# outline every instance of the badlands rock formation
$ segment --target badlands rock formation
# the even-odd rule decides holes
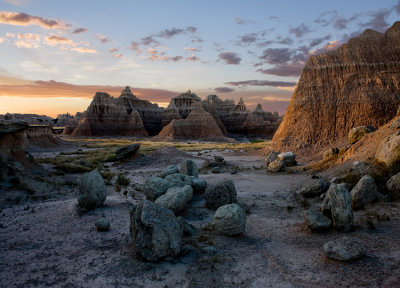
[[[297,150],[307,145],[316,150],[340,140],[344,140],[351,128],[362,125],[370,125],[376,127],[384,124],[395,116],[400,102],[400,22],[397,22],[383,34],[372,30],[367,30],[360,36],[351,40],[336,50],[318,55],[310,56],[298,84],[283,120],[273,139],[273,148],[277,150]]]

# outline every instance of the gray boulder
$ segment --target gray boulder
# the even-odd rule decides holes
[[[267,156],[265,160],[267,165],[268,165],[277,159],[277,156],[281,153],[279,152],[271,151]]]
[[[131,144],[133,145],[129,145],[118,148],[115,152],[116,158],[118,160],[127,159],[135,155],[138,151],[140,147],[140,144]]]
[[[166,193],[167,190],[173,186],[173,184],[165,179],[159,177],[153,176],[145,180],[144,186],[144,190],[143,192],[150,201],[153,201],[162,195]]]
[[[215,210],[222,206],[227,204],[236,203],[237,192],[234,184],[233,180],[226,180],[213,185],[210,185],[207,189],[205,193],[206,205],[209,209]]]
[[[323,180],[318,178],[316,179],[311,179],[309,182],[304,185],[300,191],[300,194],[304,197],[312,197],[317,196],[327,191],[329,187],[329,184]]]
[[[352,207],[355,209],[360,209],[362,208],[367,204],[374,202],[377,197],[378,191],[377,185],[372,177],[368,175],[364,175],[354,187],[351,191],[352,203]]]
[[[298,163],[297,162],[295,158],[295,154],[292,152],[285,152],[277,155],[277,159],[284,161],[285,165],[285,166],[290,167],[290,166],[294,166]]]
[[[244,210],[237,204],[233,203],[219,207],[216,212],[213,219],[211,224],[215,232],[219,234],[230,236],[238,235],[244,233],[245,229],[246,219],[246,215]]]
[[[107,196],[107,192],[105,184],[103,179],[101,175],[97,169],[96,169],[88,173],[85,173],[81,178],[79,182],[79,195],[78,200],[79,206],[84,207],[82,208],[90,209],[102,206]]]
[[[179,255],[181,248],[183,233],[182,221],[179,221],[171,210],[147,200],[143,200],[137,207],[132,207],[130,210],[130,231],[132,239],[132,245],[135,252],[146,260],[150,261],[171,260]]]
[[[176,174],[173,174],[166,176],[165,180],[166,180],[172,185],[169,187],[182,187],[186,185],[190,185],[190,187],[193,183],[192,177],[189,176],[184,174],[178,173],[174,173]]]
[[[202,178],[198,178],[192,177],[192,185],[193,191],[195,194],[199,194],[204,192],[206,190],[207,186],[207,181]]]
[[[180,173],[185,174],[191,176],[198,176],[198,170],[197,166],[194,161],[190,160],[186,160],[181,163]]]
[[[352,200],[350,192],[340,184],[339,185],[332,183],[329,188],[323,201],[321,209],[322,213],[326,216],[332,220],[333,225],[336,229],[345,231],[346,232],[352,230],[353,226],[354,218],[352,208]]]
[[[306,225],[313,231],[321,231],[326,230],[330,228],[332,224],[331,220],[320,213],[314,210],[308,210],[304,211],[304,217]]]
[[[281,172],[285,170],[285,163],[284,161],[279,159],[276,159],[270,163],[267,168],[268,172],[274,173]]]
[[[221,163],[225,161],[224,158],[224,157],[218,155],[214,155],[214,157],[215,161]]]
[[[372,132],[376,130],[374,127],[370,126],[359,126],[354,128],[353,128],[349,131],[348,136],[348,140],[350,144],[353,144],[357,142],[367,134]]]
[[[391,196],[394,200],[400,200],[400,173],[398,173],[394,175],[387,181],[386,186]]]
[[[172,164],[168,166],[168,167],[158,174],[159,177],[164,178],[169,175],[179,173],[179,169],[178,168],[175,164]]]
[[[387,167],[390,167],[400,161],[400,132],[398,132],[394,134],[389,136],[382,141],[379,145],[375,154],[375,159],[379,162],[385,163]]]
[[[155,203],[172,210],[175,214],[179,213],[185,209],[187,203],[192,199],[193,195],[193,190],[191,186],[187,185],[186,185],[182,187],[173,187],[168,189],[166,193],[155,200]]]
[[[110,220],[104,217],[102,217],[96,220],[98,221],[95,222],[95,226],[98,231],[109,231],[110,227]]]
[[[366,253],[367,249],[359,239],[355,238],[350,238],[344,237],[344,238],[331,241],[328,242],[323,245],[323,249],[326,257],[337,260],[342,261],[347,261],[364,257]]]

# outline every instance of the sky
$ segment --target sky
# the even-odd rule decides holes
[[[136,96],[166,107],[171,98],[190,89],[202,98],[214,93],[223,99],[233,99],[237,102],[241,96],[250,110],[260,102],[265,110],[284,113],[305,64],[309,56],[337,48],[366,29],[373,29],[382,33],[400,18],[400,0],[279,0],[204,0],[200,1],[184,0],[109,1],[103,0],[70,1],[48,0],[0,0],[0,114],[11,113],[29,113],[44,114],[54,117],[58,114],[85,111],[96,91],[106,92],[117,98],[124,86],[130,86]]]

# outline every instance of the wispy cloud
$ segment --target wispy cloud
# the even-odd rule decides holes
[[[193,62],[199,61],[201,59],[195,55],[193,55],[191,56],[186,58],[186,61]]]
[[[242,60],[237,53],[226,51],[228,52],[223,52],[219,54],[219,59],[224,61],[227,64],[236,65],[240,64],[241,60]]]
[[[141,54],[142,52],[142,51],[139,47],[140,44],[138,42],[132,41],[131,42],[129,49],[133,51],[136,51],[137,55]]]
[[[76,29],[71,32],[72,34],[76,34],[83,33],[88,31],[88,29],[84,28],[78,28]]]
[[[66,30],[70,25],[63,22],[64,21],[35,16],[24,13],[12,12],[2,11],[0,14],[0,23],[4,24],[20,26],[24,26],[37,25],[43,28],[48,29],[53,29]]]
[[[114,58],[118,59],[123,57],[123,55],[124,54],[121,53],[113,55]]]
[[[303,62],[297,62],[295,63],[284,63],[273,66],[275,67],[264,69],[258,69],[257,72],[260,72],[264,74],[268,74],[280,76],[292,76],[296,77],[300,76],[305,65],[305,63]]]
[[[92,54],[97,53],[97,50],[91,48],[81,47],[74,47],[76,48],[72,48],[69,50],[73,51],[83,54]]]
[[[245,19],[238,17],[234,17],[233,19],[236,24],[239,25],[251,24],[255,24],[257,22],[250,20]]]
[[[32,1],[30,0],[4,0],[4,2],[5,2],[12,5],[16,6],[21,7],[25,5],[30,2]]]
[[[301,38],[302,37],[306,34],[312,31],[311,30],[306,24],[303,23],[298,26],[290,29],[289,32],[290,33],[294,34],[297,38]]]
[[[218,87],[213,90],[217,93],[230,93],[234,91],[235,91],[235,90],[229,87]]]
[[[58,44],[69,45],[73,46],[77,46],[77,44],[72,40],[68,38],[57,35],[51,35],[44,37],[44,40],[47,45],[51,46],[55,46]]]
[[[247,80],[243,81],[239,81],[227,82],[225,84],[231,85],[234,86],[244,86],[242,87],[251,86],[263,86],[282,87],[292,87],[296,85],[296,82],[275,81],[264,80]]]
[[[17,39],[14,44],[18,47],[21,48],[38,48],[41,40],[41,35],[32,33],[19,33]]]
[[[151,36],[147,36],[142,38],[141,39],[141,44],[145,46],[156,46],[160,45],[160,42],[155,39]]]
[[[190,47],[184,47],[184,50],[195,52],[202,51],[198,48]]]
[[[111,41],[112,40],[107,37],[103,35],[98,33],[99,34],[95,34],[96,38],[102,43],[103,43],[103,44]]]
[[[109,52],[112,53],[116,52],[120,49],[116,48],[109,48]]]
[[[313,55],[324,53],[331,50],[337,49],[342,43],[340,41],[334,40],[329,42],[325,45],[317,49],[311,51],[310,54]]]

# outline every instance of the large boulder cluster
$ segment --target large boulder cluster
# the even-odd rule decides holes
[[[210,226],[213,232],[223,235],[232,236],[244,233],[246,220],[246,214],[242,207],[235,204],[237,192],[233,181],[229,180],[208,186],[206,181],[199,176],[197,165],[191,160],[184,160],[179,167],[175,165],[170,165],[155,176],[146,179],[143,191],[147,199],[130,209],[131,224],[130,228],[133,248],[138,256],[148,261],[172,260],[182,254],[183,237],[192,237],[198,233],[196,228],[184,220],[179,214],[183,213],[190,203],[194,194],[204,194],[208,208],[216,211]]]

